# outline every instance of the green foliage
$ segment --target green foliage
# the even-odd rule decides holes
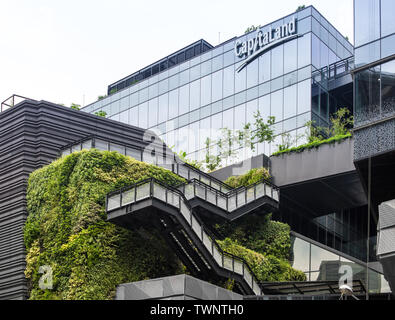
[[[27,252],[25,273],[30,289],[30,299],[113,299],[117,284],[176,274],[183,272],[181,264],[155,230],[146,231],[142,229],[135,231],[126,230],[106,221],[105,205],[105,196],[109,192],[147,178],[153,177],[170,185],[177,185],[185,180],[168,171],[124,156],[116,152],[93,150],[77,152],[57,160],[47,166],[33,172],[29,177],[27,195],[27,209],[29,214],[24,230],[24,240]],[[50,265],[53,270],[53,290],[42,290],[37,286],[41,275],[38,271],[41,265]]]
[[[255,31],[261,28],[261,25],[258,26],[252,25],[246,29],[244,33],[246,34],[251,32],[254,31]]]
[[[278,156],[280,155],[294,152],[299,153],[310,149],[317,148],[322,145],[325,144],[332,144],[338,142],[340,142],[344,140],[352,137],[352,133],[348,133],[344,135],[340,135],[323,140],[317,140],[307,144],[287,149],[273,153],[272,156]]]
[[[211,172],[221,167],[223,162],[232,160],[236,157],[238,148],[245,148],[254,151],[256,143],[271,142],[274,140],[274,133],[272,126],[275,122],[275,117],[269,116],[266,122],[262,119],[259,110],[254,115],[255,120],[254,124],[248,123],[245,124],[242,130],[233,131],[225,127],[221,129],[221,135],[218,139],[213,141],[209,138],[206,139],[206,154],[204,163],[207,170]],[[212,152],[215,147],[219,151],[216,153]]]
[[[289,263],[291,245],[290,234],[290,227],[285,224],[271,220],[271,214],[263,216],[247,216],[234,222],[230,222],[220,226],[216,226],[217,230],[226,238],[222,241],[218,241],[223,250],[245,259],[257,276],[260,281],[302,281],[306,280],[305,274],[292,268]]]
[[[98,97],[98,101],[102,100],[108,96],[106,95],[99,95]]]
[[[119,90],[116,88],[114,88],[110,90],[109,95],[111,95],[117,92]]]
[[[350,128],[352,128],[354,123],[354,119],[349,110],[349,109],[345,108],[341,108],[330,117],[331,127],[327,130],[327,135],[332,137],[337,136],[345,135],[349,133],[350,133]]]
[[[270,115],[265,123],[263,119],[262,118],[260,113],[259,110],[254,114],[255,122],[255,132],[252,139],[258,143],[269,142],[269,143],[273,141],[274,139],[274,132],[272,128],[272,126],[275,122],[275,117]]]
[[[206,151],[204,163],[205,168],[210,172],[211,172],[221,167],[221,163],[222,159],[221,160],[220,154],[213,154],[213,147],[211,139],[207,137],[205,144]]]
[[[71,109],[80,110],[81,106],[81,105],[73,103],[72,103],[70,107]]]
[[[305,9],[305,5],[301,5],[299,6],[298,6],[295,12],[301,11],[301,10]]]
[[[107,115],[108,114],[104,111],[101,110],[94,113],[94,114],[98,116],[103,117],[105,118]]]
[[[327,128],[316,126],[314,122],[310,121],[306,123],[307,131],[307,139],[308,143],[297,147],[290,147],[293,144],[279,145],[279,151],[272,154],[272,156],[276,156],[287,153],[294,152],[301,152],[307,149],[317,148],[323,144],[329,144],[339,142],[352,136],[351,128],[353,127],[354,121],[353,117],[350,113],[349,109],[345,108],[341,108],[330,117],[331,126]]]
[[[225,180],[225,183],[234,188],[237,188],[243,186],[248,186],[252,184],[256,183],[262,180],[263,179],[269,180],[270,179],[270,175],[267,169],[263,167],[259,168],[254,168],[249,171],[245,174],[237,176],[232,176]]]
[[[179,158],[186,163],[200,170],[203,164],[195,160],[191,160],[186,157],[187,155],[187,153],[186,152],[181,150],[178,154]]]

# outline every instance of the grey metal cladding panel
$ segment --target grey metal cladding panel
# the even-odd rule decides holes
[[[380,231],[378,236],[377,253],[378,256],[383,255],[390,253],[395,252],[395,227],[386,229]]]
[[[283,186],[306,181],[353,171],[356,171],[353,161],[353,156],[352,152],[354,143],[353,139],[347,139],[343,141],[330,144],[325,144],[316,149],[306,150],[300,153],[292,153],[271,157],[271,174],[273,177],[273,182],[278,186]]]
[[[390,200],[392,201],[385,202],[380,205],[379,206],[379,223],[378,228],[383,229],[388,227],[395,226],[395,200]]]

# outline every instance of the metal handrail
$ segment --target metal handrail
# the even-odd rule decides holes
[[[8,109],[13,107],[19,103],[25,100],[33,100],[19,95],[13,94],[15,95],[13,95],[6,99],[1,103],[1,107],[0,112],[2,112]],[[21,99],[20,101],[16,103],[16,99]]]
[[[164,201],[162,199],[155,197],[153,190],[154,190],[154,185],[156,184],[173,193],[177,194],[189,211],[191,217],[191,221],[188,221],[181,211],[181,204],[176,208],[180,211],[181,215],[200,240],[200,237],[193,228],[193,219],[195,219],[201,229],[201,240],[204,246],[206,246],[203,241],[203,232],[205,232],[211,242],[212,245],[216,247],[222,258],[222,265],[219,264],[214,255],[214,251],[210,252],[206,247],[207,250],[221,268],[234,272],[242,276],[246,281],[253,291],[255,282],[259,287],[259,292],[262,293],[262,289],[260,285],[260,282],[247,262],[242,258],[234,255],[228,252],[224,251],[216,241],[214,236],[210,230],[206,227],[199,217],[195,215],[191,206],[183,193],[179,190],[153,178],[148,178],[134,184],[112,192],[108,193],[106,197],[106,211],[110,211],[115,210],[132,203],[137,203],[148,198],[155,198],[160,201]],[[137,188],[149,183],[149,195],[141,199],[137,200]],[[123,192],[135,189],[133,201],[124,205],[122,203],[122,194]],[[119,195],[119,206],[113,208],[109,210],[108,209],[109,198],[115,195]],[[224,261],[224,255],[232,259],[232,270],[225,268]],[[243,273],[241,274],[235,271],[235,267],[234,260],[239,261],[243,268]],[[246,268],[251,276],[251,285],[245,276],[244,268]],[[165,204],[170,204],[167,200],[167,192]]]

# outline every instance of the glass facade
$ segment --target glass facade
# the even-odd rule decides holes
[[[272,144],[262,143],[255,148],[255,154],[265,153],[269,155],[277,150],[277,145],[283,143],[281,134],[287,133],[292,137],[293,143],[298,145],[304,143],[305,124],[315,116],[321,117],[324,122],[328,120],[328,95],[324,87],[317,87],[322,98],[318,100],[317,110],[312,110],[312,80],[312,72],[351,56],[353,47],[335,28],[311,6],[303,10],[278,20],[260,29],[264,32],[287,23],[293,18],[296,18],[298,38],[277,46],[261,55],[239,72],[235,71],[245,60],[235,54],[235,41],[245,42],[257,36],[255,31],[235,39],[230,40],[200,55],[134,84],[86,107],[82,110],[92,113],[103,111],[112,119],[156,131],[163,140],[177,152],[185,151],[189,159],[202,160],[205,155],[205,142],[207,137],[214,139],[219,136],[221,128],[236,130],[242,129],[247,122],[254,123],[254,113],[259,110],[265,121],[270,115],[275,117],[274,131],[277,136]],[[255,155],[241,149],[235,161]]]
[[[334,251],[327,250],[318,245],[296,235],[291,236],[292,247],[291,252],[291,263],[293,267],[304,272],[309,281],[339,281],[346,272],[348,276],[352,276],[352,280],[361,280],[366,288],[366,266],[363,262],[352,259],[348,259]],[[391,292],[388,283],[382,274],[369,268],[369,293],[384,293]]]
[[[361,126],[373,121],[384,119],[395,114],[395,93],[394,89],[395,81],[395,60],[390,60],[391,56],[395,54],[395,21],[393,17],[395,10],[395,2],[391,0],[362,0],[360,1],[354,1],[355,28],[355,66],[362,69],[355,74],[354,88],[355,96],[355,127]],[[373,64],[366,68],[362,68],[368,64]]]

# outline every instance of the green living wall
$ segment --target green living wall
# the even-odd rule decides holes
[[[131,231],[126,230],[106,221],[105,205],[105,196],[109,192],[150,177],[154,177],[171,185],[179,183],[184,180],[169,171],[138,161],[115,152],[106,152],[92,150],[78,152],[57,160],[50,164],[32,173],[29,179],[27,195],[27,206],[29,215],[24,230],[24,237],[27,253],[25,274],[29,282],[31,299],[113,299],[117,284],[176,274],[184,272],[182,265],[160,237],[154,233]],[[53,272],[53,290],[41,290],[38,285],[40,276],[39,267],[44,265],[52,266]]]
[[[153,177],[170,185],[176,185],[185,180],[169,171],[126,157],[116,152],[84,150],[59,159],[31,174],[28,182],[27,199],[28,218],[24,230],[24,239],[27,253],[25,274],[29,284],[30,299],[113,299],[117,284],[178,274],[188,272],[159,235],[154,231],[139,230],[133,231],[126,230],[106,221],[105,204],[105,196],[109,192],[148,178]],[[219,242],[225,250],[243,257],[248,261],[260,280],[302,280],[304,274],[291,268],[287,260],[290,247],[289,226],[271,221],[269,214],[264,217],[247,217],[235,222],[218,226],[227,237]],[[40,266],[50,266],[53,271],[53,289],[39,289]],[[254,178],[250,176],[246,179],[239,179],[244,183]]]

